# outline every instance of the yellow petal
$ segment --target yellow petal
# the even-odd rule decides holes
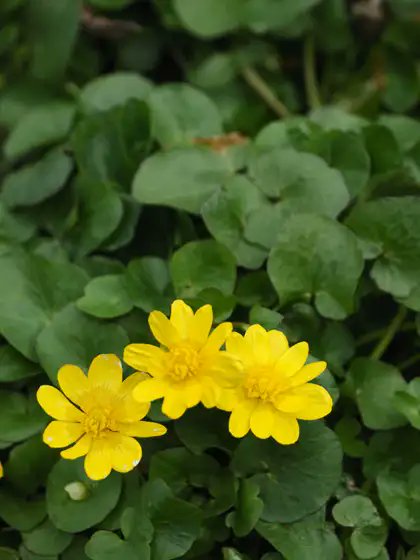
[[[141,372],[135,372],[127,377],[123,382],[119,393],[123,396],[131,395],[136,386],[140,383],[150,379],[150,377],[148,374]]]
[[[230,416],[229,423],[229,430],[232,435],[237,438],[241,438],[245,436],[248,432],[250,428],[250,421],[251,415],[254,410],[256,406],[256,402],[249,400],[245,400],[235,407],[232,412]]]
[[[227,353],[234,356],[241,361],[245,369],[249,367],[254,361],[254,356],[250,345],[246,343],[244,337],[238,333],[234,332],[226,339],[226,347]]]
[[[237,389],[221,389],[219,397],[217,403],[217,407],[225,411],[232,411],[239,402],[239,395]]]
[[[293,414],[297,419],[314,420],[322,418],[331,412],[332,408],[332,399],[326,389],[316,384],[307,384],[285,392],[282,398],[276,401],[276,405],[281,411]]]
[[[106,478],[110,474],[112,467],[112,447],[113,443],[110,442],[108,438],[103,437],[98,439],[93,440],[91,447],[85,458],[84,465],[85,471],[88,477],[93,480],[101,480]]]
[[[125,363],[138,370],[144,372],[146,372],[155,377],[163,377],[166,373],[166,353],[161,348],[148,344],[131,344],[125,347],[123,359]]]
[[[312,380],[320,375],[325,369],[327,365],[325,361],[318,361],[306,365],[297,372],[293,377],[288,380],[288,386],[293,387],[299,386],[304,384]]]
[[[84,432],[82,425],[78,423],[59,421],[51,421],[43,432],[43,441],[49,446],[53,448],[59,448],[66,447],[72,444],[82,436]]]
[[[91,388],[104,387],[108,390],[115,392],[118,392],[122,384],[122,367],[121,362],[117,356],[113,354],[102,354],[95,357],[91,363],[88,372],[88,380]]]
[[[153,422],[140,421],[140,422],[129,423],[125,423],[119,424],[118,429],[120,433],[127,436],[143,438],[147,438],[161,436],[167,432],[167,428],[161,424]]]
[[[279,375],[283,377],[291,377],[302,368],[306,361],[309,351],[308,344],[305,342],[301,342],[288,349],[276,363],[275,368]]]
[[[4,475],[4,472],[2,463],[0,461],[0,477],[1,479]]]
[[[92,437],[85,434],[71,447],[62,451],[61,452],[61,456],[65,459],[73,460],[81,457],[86,455],[89,451],[92,443]]]
[[[165,347],[169,348],[175,345],[180,342],[181,338],[180,334],[173,324],[170,321],[162,312],[158,311],[153,311],[149,316],[149,325],[152,332],[157,341],[161,343]]]
[[[113,434],[112,441],[112,468],[119,472],[125,473],[130,471],[138,465],[142,456],[142,449],[138,441],[131,437],[119,434]]]
[[[187,408],[182,395],[182,391],[172,391],[166,395],[163,401],[162,408],[162,412],[167,416],[172,419],[178,419],[183,415]]]
[[[79,367],[69,364],[59,368],[57,377],[60,387],[64,394],[72,401],[79,406],[82,406],[84,400],[89,389],[89,386],[87,378],[83,371]]]
[[[275,417],[275,410],[271,404],[267,404],[263,402],[260,402],[257,407],[252,413],[250,420],[250,427],[255,436],[261,439],[268,439],[271,435]]]
[[[44,385],[39,388],[37,392],[37,399],[40,405],[48,415],[57,420],[60,420],[72,422],[77,422],[83,419],[83,413],[67,400],[65,396],[60,391],[54,387]]]
[[[198,383],[194,381],[185,384],[184,391],[184,400],[188,408],[194,407],[200,402],[202,393],[202,386]]]
[[[158,379],[150,378],[141,383],[135,388],[133,392],[133,396],[136,401],[140,403],[145,403],[150,402],[163,397],[167,391],[167,383]]]
[[[191,328],[190,337],[200,348],[205,345],[209,336],[210,330],[212,326],[213,320],[213,311],[211,305],[207,304],[197,310],[195,314],[193,319]]]
[[[252,361],[261,364],[272,362],[271,343],[267,331],[259,324],[255,324],[250,326],[247,330],[244,337],[245,342],[252,356]]]
[[[272,356],[276,359],[280,358],[284,353],[288,350],[289,346],[287,338],[284,333],[276,330],[272,330],[268,332],[269,343],[270,342]]]
[[[202,390],[201,401],[204,406],[209,409],[217,406],[221,390],[220,387],[210,378],[208,377],[203,379],[202,384]]]
[[[272,430],[272,437],[279,443],[285,445],[293,444],[298,440],[299,436],[299,426],[297,421],[295,418],[287,416],[277,412],[275,418],[274,424]]]
[[[149,402],[141,404],[134,399],[133,393],[135,388],[141,383],[150,379],[150,375],[140,372],[136,372],[123,381],[122,387],[119,393],[120,402],[116,409],[116,413],[120,421],[127,422],[136,421],[141,419],[147,414],[150,409],[150,404]]]
[[[202,370],[202,375],[210,377],[218,384],[222,387],[229,388],[233,388],[242,382],[244,376],[242,364],[236,357],[228,352],[220,351],[213,360],[211,360],[209,364],[204,366]]]
[[[171,306],[171,310],[170,321],[176,329],[181,337],[181,338],[186,339],[189,337],[194,316],[193,310],[186,304],[181,300],[175,300]]]
[[[211,333],[203,349],[203,353],[210,354],[217,352],[225,342],[227,338],[231,333],[233,328],[231,323],[225,322],[217,326]]]

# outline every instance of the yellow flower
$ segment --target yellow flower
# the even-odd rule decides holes
[[[316,362],[305,365],[308,355],[308,343],[301,342],[289,348],[286,336],[277,330],[267,331],[259,325],[251,325],[243,336],[237,333],[231,334],[226,343],[227,351],[241,360],[243,367],[243,376],[241,384],[235,391],[225,391],[219,401],[219,407],[228,411],[232,411],[229,423],[229,430],[234,437],[244,437],[250,429],[254,435],[262,439],[273,437],[279,444],[290,444],[296,442],[299,436],[299,427],[297,419],[312,420],[321,418],[329,414],[332,408],[332,400],[329,394],[323,387],[308,382],[322,373],[326,366],[326,362]]]
[[[231,323],[222,323],[210,333],[213,320],[213,313],[210,305],[204,305],[194,314],[191,308],[179,299],[172,303],[170,319],[158,311],[153,311],[149,317],[149,325],[154,336],[161,343],[162,347],[146,344],[131,344],[126,347],[124,353],[124,361],[136,369],[150,373],[150,377],[134,390],[133,395],[139,402],[151,401],[164,397],[162,408],[164,414],[173,419],[181,417],[187,409],[196,406],[200,401],[208,408],[215,406],[222,386],[232,387],[238,382],[240,370],[237,361],[220,349],[232,329]]]
[[[2,463],[0,461],[0,478],[2,478],[4,474]]]
[[[62,392],[51,386],[41,386],[37,393],[38,402],[48,415],[55,419],[46,428],[43,435],[44,442],[51,447],[58,448],[70,447],[61,452],[61,456],[66,459],[74,459],[85,456],[85,471],[90,479],[99,480],[106,478],[113,469],[120,472],[128,472],[138,464],[142,455],[142,448],[134,437],[152,437],[166,434],[166,427],[156,423],[140,421],[148,412],[150,404],[139,405],[132,397],[132,390],[148,376],[140,373],[130,376],[123,382],[121,361],[111,353],[98,356],[91,362],[87,377],[79,367],[72,365],[65,365],[58,371],[58,381]]]

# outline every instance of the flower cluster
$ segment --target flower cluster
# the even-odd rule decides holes
[[[299,420],[312,420],[324,417],[331,411],[332,401],[328,392],[321,386],[310,382],[324,371],[327,363],[319,361],[306,364],[309,350],[307,343],[301,342],[290,347],[285,334],[276,330],[267,331],[260,325],[251,325],[244,335],[234,332],[231,323],[222,323],[212,330],[213,312],[210,305],[205,305],[195,312],[180,299],[172,303],[170,318],[159,311],[153,311],[149,317],[150,328],[159,345],[131,344],[124,349],[124,362],[138,371],[123,380],[122,362],[114,355],[99,355],[92,362],[87,375],[77,366],[65,365],[58,371],[58,381],[61,391],[51,386],[40,386],[37,395],[38,401],[47,414],[54,419],[44,431],[43,440],[49,447],[64,448],[60,455],[68,460],[85,456],[85,471],[92,480],[105,479],[112,471],[129,472],[141,461],[142,449],[136,438],[160,436],[167,432],[163,425],[143,420],[149,410],[151,401],[162,399],[162,412],[171,419],[178,419],[189,409],[201,403],[208,408],[215,407],[230,412],[229,431],[234,437],[241,438],[251,431],[256,437],[264,439],[271,437],[280,444],[293,444],[299,437]]]

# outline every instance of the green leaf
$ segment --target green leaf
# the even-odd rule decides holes
[[[5,345],[0,348],[0,383],[11,382],[29,378],[34,376],[40,373],[40,367],[26,359],[23,355],[16,351],[12,346]]]
[[[384,114],[379,117],[378,124],[380,124],[391,130],[392,133],[400,147],[402,152],[406,153],[413,149],[418,142],[420,142],[420,123],[415,119],[404,115],[392,114]]]
[[[346,527],[362,527],[372,525],[378,525],[381,523],[381,519],[376,508],[372,502],[368,497],[361,495],[353,495],[344,498],[333,507],[332,514],[336,522],[340,525]]]
[[[278,2],[275,0],[247,0],[243,9],[242,21],[248,25],[255,32],[260,33],[272,30],[284,30],[288,27],[293,25],[301,18],[314,6],[320,2],[320,0],[297,0],[292,3],[288,2]]]
[[[225,414],[216,409],[206,410],[201,407],[195,407],[184,414],[175,424],[176,433],[179,438],[186,448],[199,455],[208,449],[215,448],[230,452],[235,444],[235,440],[229,433],[227,429],[227,420]]]
[[[52,466],[57,460],[57,452],[45,445],[39,435],[36,435],[31,438],[18,445],[14,446],[10,452],[8,460],[5,466],[7,478],[12,484],[16,488],[24,495],[35,493],[38,488],[44,485],[48,474]]]
[[[72,169],[72,160],[61,150],[55,150],[50,152],[36,163],[24,167],[8,175],[2,185],[1,200],[7,207],[12,208],[22,206],[29,206],[37,204],[52,196],[62,189],[67,181]]]
[[[140,503],[133,515],[127,519],[127,525],[122,531],[128,542],[135,531],[140,529],[136,522],[136,517],[149,519],[153,528],[153,536],[150,540],[150,527],[146,528],[144,535],[145,540],[150,542],[151,558],[155,560],[171,560],[183,556],[191,547],[195,539],[199,536],[201,524],[201,511],[191,503],[175,498],[169,487],[161,480],[155,480],[147,483],[142,487]]]
[[[410,427],[406,427],[401,429],[391,430],[384,432],[375,432],[369,442],[367,452],[364,458],[363,471],[367,479],[372,480],[376,478],[379,473],[389,468],[401,472],[405,472],[411,468],[415,464],[420,463],[420,432]]]
[[[141,208],[140,204],[130,195],[124,194],[121,195],[121,200],[123,204],[123,214],[119,224],[110,236],[104,241],[104,249],[108,251],[114,251],[123,247],[130,243],[135,235]]]
[[[106,111],[90,115],[80,122],[73,133],[71,141],[75,153],[75,157],[83,179],[99,180],[105,182],[117,183],[120,190],[126,190],[131,181],[140,161],[145,157],[149,150],[150,138],[150,125],[149,108],[144,102],[136,100],[129,100],[122,105],[114,107]]]
[[[52,321],[40,334],[37,341],[37,352],[41,364],[52,381],[56,382],[58,370],[63,364],[74,364],[87,370],[92,360],[96,355],[104,353],[114,353],[121,356],[124,348],[129,342],[128,338],[124,330],[116,324],[101,322],[87,316],[80,312],[73,305],[69,305],[61,311],[56,313]]]
[[[154,480],[161,479],[169,486],[174,493],[180,494],[190,485],[208,488],[212,476],[220,477],[220,467],[216,460],[206,454],[198,455],[194,455],[189,451],[181,446],[177,448],[167,449],[154,454],[151,460],[149,472],[149,480]]]
[[[360,437],[358,437],[361,431],[361,425],[355,418],[347,416],[343,416],[337,423],[335,426],[335,432],[339,438],[344,450],[345,454],[355,458],[362,457],[366,454],[367,446]]]
[[[85,295],[77,301],[77,307],[86,313],[95,317],[104,319],[113,318],[123,315],[131,311],[133,307],[131,299],[126,287],[123,275],[106,275],[92,279],[85,287]]]
[[[420,273],[420,230],[418,226],[420,218],[420,199],[412,196],[385,198],[368,202],[357,207],[349,217],[347,224],[363,242],[366,258],[376,258],[371,271],[371,275],[380,289],[388,293],[408,307],[420,311],[420,289],[418,283],[418,277]]]
[[[394,407],[394,396],[396,392],[404,390],[406,385],[404,380],[399,371],[392,365],[369,358],[358,358],[352,362],[349,374],[349,381],[355,393],[355,398],[361,414],[364,424],[371,429],[388,429],[403,426],[406,422],[406,418]]]
[[[259,497],[259,486],[250,480],[245,479],[240,481],[236,502],[235,511],[229,514],[226,519],[227,526],[232,528],[235,536],[240,537],[245,536],[252,531],[259,519],[263,510],[264,505],[262,501]]]
[[[273,304],[276,299],[276,294],[265,270],[260,270],[241,276],[238,280],[235,295],[239,304],[243,306],[250,307],[253,305],[261,305],[267,307]]]
[[[369,560],[373,558],[377,558],[381,553],[388,536],[387,528],[384,521],[380,525],[369,525],[354,529],[350,538],[351,545],[353,550],[356,554],[357,558]]]
[[[218,135],[223,132],[221,117],[216,105],[203,93],[185,84],[168,84],[155,89],[150,96],[150,104],[152,115],[152,129],[154,138],[165,148],[169,148],[192,142],[196,138]]]
[[[142,101],[147,99],[152,90],[152,85],[150,81],[135,73],[127,72],[118,72],[115,73],[97,77],[84,86],[80,93],[79,98],[82,110],[86,113],[90,113],[100,111],[106,111],[119,105],[124,105],[129,99],[136,99]]]
[[[235,472],[243,476],[253,475],[252,480],[260,487],[260,496],[264,504],[263,521],[286,523],[296,521],[320,508],[334,492],[340,478],[342,454],[341,447],[335,434],[324,426],[322,422],[312,422],[310,423],[301,423],[301,433],[298,443],[292,446],[280,446],[272,440],[260,440],[250,437],[241,441],[234,454],[232,466]]]
[[[37,403],[34,393],[27,397],[23,394],[4,390],[0,390],[0,424],[2,427],[1,440],[9,443],[22,441],[40,432],[45,426],[47,422],[47,417]]]
[[[121,491],[121,476],[114,472],[105,480],[98,482],[93,482],[88,479],[83,469],[83,462],[79,460],[70,461],[61,459],[53,468],[48,478],[46,499],[49,518],[58,529],[71,533],[81,532],[101,522],[112,510],[117,504]],[[83,500],[76,501],[71,499],[65,489],[68,484],[79,480],[88,487],[88,496]]]
[[[70,58],[76,38],[80,20],[82,4],[81,0],[57,0],[53,4],[48,0],[30,0],[28,4],[28,30],[31,38],[32,72],[35,78],[52,82],[62,77]]]
[[[363,137],[359,134],[349,131],[331,131],[329,134],[330,145],[327,161],[330,166],[339,170],[342,174],[348,190],[352,197],[357,196],[367,184],[370,174],[370,162],[369,155],[364,144]]]
[[[338,538],[325,521],[324,516],[324,512],[322,510],[292,524],[284,525],[276,523],[258,522],[257,529],[258,533],[265,539],[288,560],[340,560],[342,557],[342,549]]]
[[[22,535],[24,546],[30,551],[36,554],[43,555],[49,555],[60,554],[70,543],[73,537],[71,534],[63,532],[56,528],[52,524],[48,519],[41,525],[29,532]]]
[[[13,493],[1,487],[0,492],[0,517],[11,527],[19,531],[30,531],[41,523],[46,516],[45,505],[45,498],[38,498],[28,501]]]
[[[389,470],[385,470],[380,473],[377,479],[377,483],[379,496],[384,507],[388,514],[392,518],[404,529],[411,531],[420,531],[420,465],[415,465],[406,473]]]
[[[176,295],[181,298],[198,296],[199,292],[207,288],[216,288],[225,294],[231,294],[234,288],[236,277],[236,271],[235,260],[232,254],[221,244],[213,240],[204,240],[202,241],[193,241],[185,245],[175,252],[170,263],[170,271]]]
[[[226,295],[216,288],[206,288],[198,293],[198,295],[194,297],[186,297],[186,302],[191,306],[196,309],[210,303],[213,309],[213,319],[216,324],[226,320],[231,316],[236,304],[235,296],[231,295]]]
[[[268,330],[275,329],[279,326],[283,319],[282,315],[276,311],[268,308],[256,305],[250,309],[249,320],[250,324],[259,324]]]
[[[363,267],[363,260],[354,237],[350,231],[342,225],[326,217],[306,214],[292,217],[282,224],[282,230],[278,235],[276,245],[270,254],[268,261],[268,273],[283,305],[300,298],[314,296],[316,309],[325,317],[336,319],[342,319],[352,312],[354,295]]]
[[[70,131],[75,114],[75,108],[73,104],[62,101],[55,101],[37,107],[23,114],[10,133],[4,145],[4,154],[9,159],[14,159],[22,156],[36,148],[47,146],[55,143],[65,138]]]
[[[68,232],[67,237],[68,241],[71,242],[73,250],[79,258],[87,255],[99,247],[118,227],[123,216],[123,205],[120,197],[116,191],[114,185],[91,179],[79,179],[76,183],[76,191],[79,197],[78,216],[78,220],[74,227]]]
[[[405,53],[401,53],[395,50],[388,49],[385,55],[385,72],[387,76],[385,87],[383,94],[383,100],[386,107],[396,112],[404,112],[412,108],[417,104],[420,92],[416,66],[413,60]]]
[[[185,147],[155,154],[144,161],[140,166],[135,176],[132,188],[134,197],[141,202],[147,204],[161,205],[183,210],[193,213],[199,213],[204,202],[215,192],[219,189],[229,174],[227,163],[220,155],[206,148],[192,147]]]
[[[168,265],[164,260],[157,257],[145,257],[132,260],[128,265],[125,274],[125,280],[126,288],[133,305],[141,309],[146,312],[150,312],[156,309],[164,311],[169,309],[170,298],[168,293],[169,277]]]
[[[0,202],[0,242],[10,242],[14,243],[19,242],[27,242],[34,234],[36,229],[36,225],[24,216],[18,215],[11,212]]]
[[[242,176],[235,176],[228,180],[223,189],[213,194],[204,204],[202,208],[202,216],[207,228],[217,241],[227,246],[235,256],[238,264],[247,268],[259,268],[265,259],[267,252],[263,247],[248,242],[243,235],[249,215],[264,203],[264,198],[254,184]]]
[[[322,159],[312,154],[302,153],[289,149],[280,148],[256,153],[251,161],[250,172],[258,187],[270,198],[281,199],[281,207],[286,216],[298,210],[302,212],[309,211],[332,217],[336,217],[347,205],[349,201],[349,195],[341,174],[327,165]]]
[[[35,256],[14,250],[13,254],[7,254],[0,257],[0,265],[2,272],[0,276],[0,332],[8,341],[12,345],[28,358],[36,361],[35,343],[38,335],[44,327],[50,324],[53,314],[81,295],[87,278],[84,272],[74,264],[55,262],[50,262],[41,257]],[[58,291],[57,285],[61,286]]]
[[[216,37],[236,29],[240,24],[242,9],[242,2],[239,0],[204,0],[198,3],[193,0],[173,0],[174,7],[178,16],[186,28],[196,34],[203,37]]]
[[[126,560],[138,560],[138,556],[133,546],[129,543],[122,540],[114,533],[107,531],[99,531],[94,533],[86,545],[86,555],[93,560],[120,560],[123,558]]]
[[[398,411],[405,416],[414,428],[420,429],[420,378],[414,378],[408,385],[405,391],[399,391],[395,393],[394,400],[395,406]]]

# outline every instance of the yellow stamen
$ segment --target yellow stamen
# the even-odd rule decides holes
[[[185,344],[171,348],[168,357],[168,373],[175,381],[181,381],[196,376],[200,368],[200,357],[198,352],[194,348],[186,344]]]

